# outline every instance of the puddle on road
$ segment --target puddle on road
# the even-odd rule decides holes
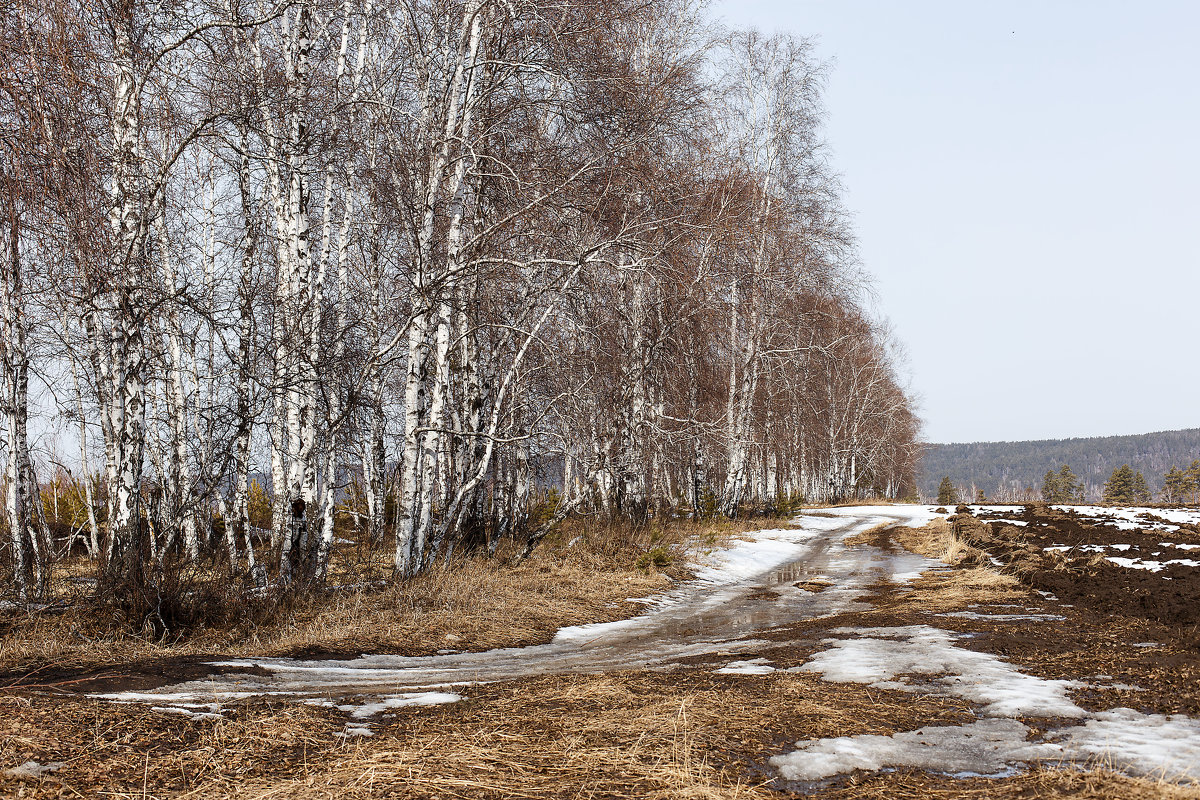
[[[756,574],[724,584],[711,581],[687,584],[661,598],[644,615],[626,620],[560,629],[554,640],[544,645],[422,657],[367,655],[352,660],[246,659],[213,662],[223,673],[150,691],[97,696],[114,700],[156,702],[164,697],[205,701],[260,695],[289,695],[299,699],[397,695],[406,691],[512,680],[549,674],[592,673],[630,669],[672,669],[682,659],[721,651],[734,655],[751,653],[769,644],[755,634],[781,625],[870,607],[859,600],[880,579],[942,565],[904,551],[888,552],[868,546],[844,547],[841,541],[885,522],[923,524],[916,511],[872,509],[880,513],[834,520],[822,517],[810,529],[800,517],[800,527],[791,530],[761,533],[749,550],[761,550],[782,561],[762,563]],[[828,582],[828,587],[817,594],[794,585],[807,582]],[[746,572],[745,553],[732,570]]]

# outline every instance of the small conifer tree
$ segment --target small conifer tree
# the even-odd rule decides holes
[[[1058,484],[1058,474],[1051,469],[1045,474],[1041,491],[1043,500],[1049,503],[1058,502],[1059,489]]]
[[[1192,503],[1200,502],[1200,460],[1193,460],[1192,464],[1185,472],[1186,477],[1184,485],[1185,491],[1183,502]]]
[[[1188,471],[1181,470],[1173,465],[1170,470],[1164,474],[1162,497],[1163,501],[1171,503],[1183,502],[1190,492]]]
[[[1149,502],[1151,498],[1151,493],[1142,472],[1138,471],[1134,475],[1132,487],[1132,502],[1139,503]]]
[[[939,484],[937,501],[939,505],[953,505],[958,503],[958,494],[957,489],[949,477],[945,476]]]
[[[1135,474],[1128,464],[1124,464],[1114,470],[1104,488],[1103,497],[1105,503],[1128,504],[1136,502],[1135,497]],[[1144,486],[1144,477],[1142,482]]]
[[[1042,493],[1043,498],[1046,502],[1057,503],[1074,503],[1081,502],[1083,498],[1083,484],[1078,479],[1068,465],[1064,464],[1058,472],[1052,470],[1047,472],[1044,478]]]
[[[1068,465],[1064,464],[1059,471],[1058,484],[1061,499],[1057,502],[1070,503],[1078,503],[1083,501],[1083,495],[1084,487]]]

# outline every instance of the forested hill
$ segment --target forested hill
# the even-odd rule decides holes
[[[1088,499],[1098,499],[1113,469],[1126,463],[1143,473],[1151,489],[1157,493],[1162,487],[1164,473],[1173,466],[1185,468],[1200,455],[1200,428],[1122,436],[1010,442],[986,442],[928,445],[924,456],[920,486],[923,496],[934,497],[942,476],[949,476],[958,486],[969,489],[972,485],[983,490],[989,499],[1027,499],[1019,496],[1027,486],[1039,491],[1046,471],[1067,463],[1085,484]]]

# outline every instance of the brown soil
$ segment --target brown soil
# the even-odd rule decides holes
[[[1188,528],[1173,532],[1149,530],[1122,530],[1114,526],[1087,521],[1072,512],[1065,513],[1042,506],[1026,506],[1021,518],[1027,525],[1020,527],[997,522],[984,523],[966,514],[953,518],[955,532],[963,541],[993,556],[1031,588],[1052,593],[1063,601],[1095,614],[1141,617],[1172,629],[1171,638],[1185,640],[1200,648],[1200,568],[1176,564],[1167,565],[1158,572],[1120,566],[1104,559],[1103,555],[1162,562],[1177,559],[1200,560],[1200,551],[1177,548],[1176,544],[1200,544],[1200,535]],[[1123,544],[1121,551],[1107,546],[1102,553],[1082,548]],[[1047,551],[1043,548],[1066,545],[1067,551]],[[1158,519],[1147,514],[1148,521]]]

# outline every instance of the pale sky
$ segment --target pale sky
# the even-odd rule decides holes
[[[826,98],[832,162],[846,185],[845,201],[854,216],[863,265],[874,276],[879,310],[891,319],[911,358],[909,367],[928,441],[1018,440],[1135,433],[1200,426],[1200,328],[1193,308],[1200,294],[1200,45],[1200,2],[848,0],[714,1],[711,12],[731,24],[819,37],[818,55],[833,62]]]

